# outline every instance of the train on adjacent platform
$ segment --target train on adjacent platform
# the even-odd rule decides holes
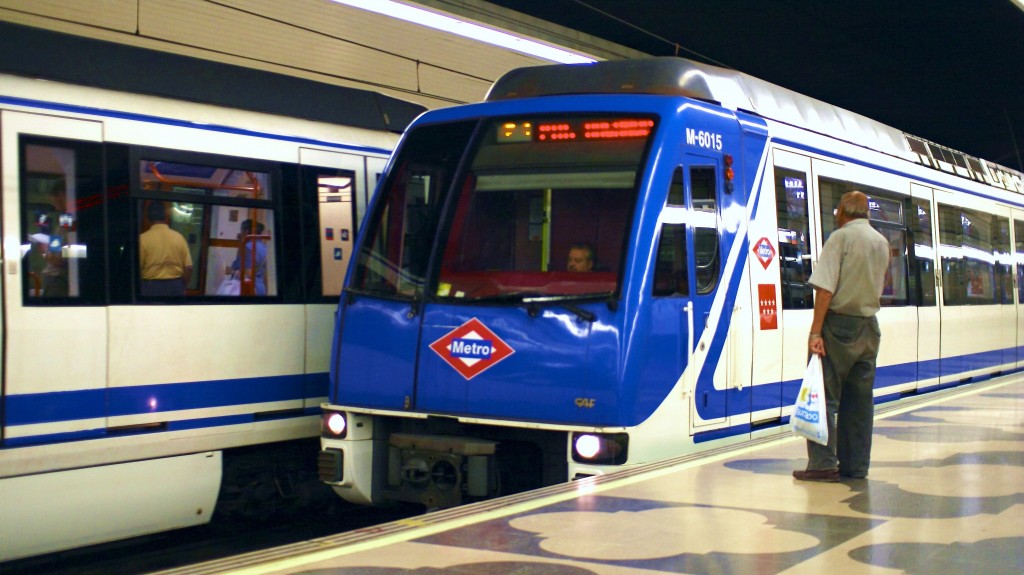
[[[0,561],[209,522],[213,514],[261,517],[330,494],[315,474],[320,405],[326,397],[332,324],[358,221],[402,129],[425,108],[376,94],[4,24],[6,62],[0,68],[0,169],[2,177],[2,386],[0,390]],[[153,223],[147,214],[154,203],[164,206],[171,227],[186,239],[193,266],[182,296],[147,295],[141,289],[139,238]],[[109,78],[91,70],[68,70],[71,53],[102,55]],[[298,117],[266,106],[277,102],[329,111],[328,117]],[[137,93],[154,78],[169,94]],[[352,124],[338,123],[339,109],[352,114]],[[189,70],[170,81],[158,71]],[[7,69],[24,65],[31,76]]]
[[[870,196],[870,223],[888,239],[892,252],[879,317],[883,334],[874,396],[881,402],[1024,368],[1024,187],[1022,173],[945,147],[738,72],[673,57],[514,69],[494,84],[485,102],[431,111],[418,118],[405,133],[370,206],[340,303],[332,351],[329,401],[324,407],[318,474],[345,500],[374,505],[402,502],[444,507],[617,470],[719,446],[788,432],[787,423],[806,362],[814,293],[806,281],[834,224],[833,212],[842,193],[856,188]],[[586,264],[569,271],[568,254]]]

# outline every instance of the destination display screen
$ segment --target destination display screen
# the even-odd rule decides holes
[[[607,140],[627,140],[646,139],[651,135],[655,124],[654,120],[649,118],[623,117],[603,117],[599,118],[547,118],[539,120],[512,120],[498,122],[497,143],[529,142],[550,143]]]

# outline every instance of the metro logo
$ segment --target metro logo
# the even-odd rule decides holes
[[[753,252],[764,268],[766,270],[775,256],[776,252],[770,241],[767,237],[763,237],[756,242],[752,249]]]
[[[468,380],[512,355],[515,351],[478,320],[473,318],[436,341],[429,346],[438,356]]]
[[[491,355],[492,347],[491,341],[487,340],[478,341],[470,339],[454,339],[448,347],[452,357],[475,359],[489,359]]]

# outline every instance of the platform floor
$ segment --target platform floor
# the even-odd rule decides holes
[[[915,406],[890,405],[876,423],[872,465],[869,478],[830,483],[795,482],[790,473],[806,464],[804,441],[786,437],[758,447],[694,461],[675,463],[614,480],[578,482],[560,490],[544,490],[499,506],[451,510],[376,529],[379,533],[313,542],[300,553],[281,553],[268,563],[229,570],[234,573],[300,573],[308,575],[504,575],[800,574],[839,575],[870,573],[1000,575],[1024,573],[1024,379],[1019,375],[963,387]]]

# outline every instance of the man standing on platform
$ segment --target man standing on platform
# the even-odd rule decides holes
[[[876,318],[890,256],[888,241],[870,225],[868,198],[863,192],[851,191],[842,195],[836,214],[836,229],[828,239],[809,281],[815,288],[814,314],[808,342],[809,351],[822,357],[829,445],[807,441],[808,464],[805,470],[794,471],[793,476],[799,480],[832,482],[839,481],[840,477],[862,478],[868,475],[873,427],[873,387],[880,340],[880,329]]]

